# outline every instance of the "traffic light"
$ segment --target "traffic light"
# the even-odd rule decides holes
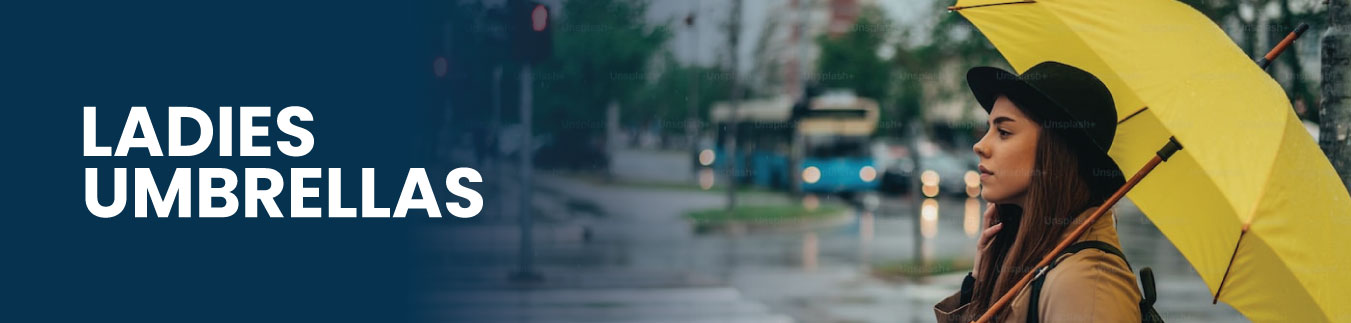
[[[516,59],[531,63],[538,62],[548,58],[552,54],[551,13],[546,5],[533,1],[519,1],[511,10],[510,18],[508,23],[512,32],[511,38],[512,50],[513,55]]]

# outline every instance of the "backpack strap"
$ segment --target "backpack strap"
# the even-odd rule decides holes
[[[1030,292],[1029,307],[1027,316],[1027,323],[1033,323],[1039,322],[1038,310],[1039,304],[1039,296],[1048,272],[1059,264],[1060,256],[1049,265],[1039,268],[1038,271],[1030,285]],[[1123,253],[1117,248],[1106,242],[1093,240],[1083,241],[1071,245],[1062,251],[1061,256],[1066,255],[1073,254],[1089,248],[1102,250],[1107,253],[1115,255],[1123,260],[1130,269],[1130,265]]]
[[[1155,323],[1160,323],[1164,322],[1161,316],[1153,307],[1157,300],[1157,296],[1155,286],[1155,278],[1151,267],[1144,267],[1139,273],[1142,291],[1142,299],[1139,304],[1141,310],[1142,322]]]
[[[1090,240],[1076,243],[1066,248],[1062,255],[1072,254],[1082,250],[1091,248],[1100,250],[1116,256],[1126,262],[1129,270],[1131,266],[1122,251],[1110,244],[1102,241]]]

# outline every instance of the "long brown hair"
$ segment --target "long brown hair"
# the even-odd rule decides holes
[[[1000,221],[1006,224],[997,235],[986,257],[981,258],[979,278],[974,285],[969,313],[971,321],[982,314],[1028,272],[1057,244],[1065,233],[1078,224],[1076,216],[1086,209],[1101,204],[1125,182],[1118,168],[1105,153],[1089,147],[1081,135],[1076,135],[1069,129],[1043,126],[1036,144],[1034,169],[1022,208],[1012,204],[997,205]],[[1045,125],[1034,116],[1028,115],[1036,122]]]

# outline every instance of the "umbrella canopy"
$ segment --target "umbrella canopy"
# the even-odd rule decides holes
[[[1111,89],[1120,120],[1110,154],[1127,175],[1144,166],[1172,136],[1185,147],[1141,181],[1127,196],[1143,211],[1189,261],[1214,294],[1220,290],[1219,298],[1253,321],[1351,321],[1351,257],[1351,238],[1351,198],[1324,154],[1303,127],[1281,87],[1238,48],[1212,21],[1186,4],[1171,0],[1111,1],[1062,1],[960,0],[951,8],[964,16],[980,30],[1019,73],[1043,61],[1059,61],[1092,72]]]

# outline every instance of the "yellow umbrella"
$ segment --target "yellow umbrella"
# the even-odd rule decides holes
[[[981,31],[1019,73],[1042,61],[1059,61],[1094,73],[1111,89],[1120,120],[1110,154],[1126,174],[1149,169],[1158,149],[1172,137],[1184,147],[1145,178],[1127,194],[1193,265],[1214,294],[1253,321],[1351,321],[1351,198],[1331,165],[1292,110],[1283,89],[1237,47],[1212,21],[1184,3],[1170,0],[1113,1],[1091,0],[960,0],[950,9],[959,12]]]

